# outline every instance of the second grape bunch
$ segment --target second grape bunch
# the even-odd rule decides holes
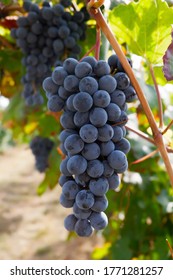
[[[94,230],[102,230],[108,225],[108,218],[104,212],[108,206],[108,201],[105,194],[110,190],[114,190],[119,186],[120,182],[119,174],[125,172],[128,167],[128,163],[126,155],[130,149],[130,145],[127,139],[125,139],[126,132],[125,125],[128,119],[127,114],[127,102],[133,102],[137,97],[136,93],[130,82],[129,78],[122,67],[116,55],[109,56],[108,62],[101,60],[97,61],[94,57],[90,56],[84,58],[80,61],[73,58],[69,58],[64,61],[62,65],[55,68],[51,76],[45,79],[43,83],[43,88],[46,92],[48,100],[48,109],[53,112],[63,111],[60,122],[64,130],[60,133],[61,148],[65,158],[61,161],[60,170],[62,174],[59,179],[59,183],[62,188],[62,193],[60,197],[60,202],[64,207],[73,209],[72,213],[65,218],[64,225],[68,231],[74,231],[80,236],[90,236]]]

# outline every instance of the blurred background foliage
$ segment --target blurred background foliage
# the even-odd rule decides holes
[[[103,246],[93,251],[91,258],[96,259],[172,259],[166,240],[173,246],[173,192],[164,166],[159,154],[137,164],[132,163],[155,150],[155,146],[133,132],[127,130],[127,137],[131,144],[131,150],[128,155],[129,169],[122,177],[121,186],[114,192],[108,193],[109,205],[107,212],[109,219],[109,226],[102,232],[105,242]],[[7,0],[0,3],[0,87],[1,94],[0,101],[0,149],[1,153],[10,145],[28,144],[34,136],[39,135],[52,138],[56,144],[49,158],[50,166],[46,172],[45,177],[38,187],[38,194],[43,194],[49,188],[57,187],[61,157],[57,150],[61,128],[59,121],[60,114],[52,114],[47,111],[46,100],[42,106],[34,109],[26,107],[21,96],[22,89],[21,78],[25,70],[20,62],[23,55],[10,35],[10,29],[16,26],[16,19],[25,13],[22,8],[22,1],[15,1]],[[138,1],[105,1],[104,15],[108,18],[111,28],[116,35],[126,55],[131,57],[136,75],[147,98],[157,122],[159,121],[157,97],[149,69],[149,65],[152,65],[161,94],[164,112],[164,125],[168,125],[172,119],[173,105],[173,91],[172,82],[167,83],[162,70],[163,65],[162,58],[171,41],[171,27],[173,16],[173,1],[157,1],[157,6],[154,0],[148,1],[142,0]],[[151,133],[148,122],[139,102],[138,101],[129,105],[129,121],[128,126],[139,129],[151,137]],[[85,41],[81,43],[82,51],[81,57],[95,44],[95,25],[94,20],[88,21],[87,34]],[[103,37],[101,57],[106,59],[112,52],[111,46],[106,44]],[[171,126],[165,135],[165,143],[173,149],[173,130]],[[84,1],[74,1],[75,5],[81,7]],[[41,5],[42,1],[38,0],[33,2]],[[76,238],[73,234],[68,238]],[[173,158],[170,153],[171,160],[173,164]]]

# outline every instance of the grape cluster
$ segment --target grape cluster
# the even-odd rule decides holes
[[[64,1],[66,0],[61,0],[59,4],[52,6],[47,2],[43,2],[42,8],[28,1],[25,1],[23,6],[28,15],[20,17],[17,19],[18,28],[11,30],[11,36],[16,39],[16,43],[21,49],[24,55],[22,62],[26,70],[25,74],[22,78],[22,82],[24,85],[24,89],[22,94],[28,106],[41,105],[44,101],[43,97],[40,92],[40,87],[44,78],[51,74],[51,67],[58,61],[62,61],[64,57],[69,56],[77,58],[80,53],[81,49],[77,41],[84,39],[86,27],[85,22],[87,19],[85,8],[80,11],[75,11],[69,8],[72,4],[72,0]]]
[[[125,137],[126,131],[124,126],[128,119],[126,102],[130,102],[136,99],[137,95],[130,82],[129,78],[122,67],[116,55],[112,55],[107,62],[103,60],[98,61],[93,57],[89,56],[82,59],[80,62],[73,58],[67,58],[62,65],[55,68],[51,76],[46,78],[43,82],[43,88],[46,92],[48,100],[48,109],[53,112],[63,111],[59,121],[64,129],[60,134],[61,149],[65,156],[60,165],[60,170],[62,174],[58,182],[62,188],[62,193],[60,197],[60,202],[64,207],[73,208],[73,213],[66,217],[64,223],[66,229],[70,231],[74,231],[80,236],[90,236],[94,230],[100,230],[106,227],[108,222],[107,216],[104,212],[108,205],[108,201],[106,197],[107,190],[114,190],[120,185],[120,179],[118,174],[122,173],[128,168],[128,164],[126,155],[130,149],[130,145],[128,141]]]
[[[35,157],[36,165],[35,163],[36,169],[40,172],[44,172],[47,168],[49,166],[48,161],[49,155],[54,145],[54,142],[48,138],[44,138],[40,136],[35,136],[37,137],[33,138],[30,144],[30,147]]]

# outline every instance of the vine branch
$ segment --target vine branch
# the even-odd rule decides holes
[[[156,79],[153,68],[152,64],[148,62],[148,64],[152,78],[155,88],[157,96],[158,102],[159,119],[159,128],[163,128],[164,123],[163,122],[163,109],[162,104],[161,97],[158,85]]]
[[[173,259],[173,250],[167,238],[166,240],[167,244],[169,248],[172,259]]]
[[[173,124],[173,119],[163,131],[162,130],[162,135],[164,135],[169,129]]]
[[[157,149],[152,152],[146,155],[139,159],[137,159],[137,160],[132,162],[131,164],[137,164],[146,160],[150,158],[156,154],[157,152],[158,154],[158,149]]]
[[[138,135],[139,136],[151,143],[155,145],[155,143],[153,139],[148,136],[148,135],[137,129],[133,129],[133,128],[127,125],[125,125],[126,129],[131,131]]]
[[[170,179],[170,182],[173,188],[173,171],[169,157],[165,146],[164,143],[162,134],[157,125],[150,107],[146,98],[136,78],[134,73],[129,64],[115,36],[109,27],[102,14],[100,10],[100,9],[93,8],[91,4],[89,11],[91,15],[96,21],[96,22],[100,27],[102,31],[103,32],[110,43],[112,47],[116,53],[122,65],[130,79],[132,84],[136,91],[144,111],[148,120],[150,126],[152,130],[154,141],[160,153],[165,164],[166,169]]]

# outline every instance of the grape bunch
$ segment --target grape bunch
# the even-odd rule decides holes
[[[40,88],[43,80],[51,74],[51,68],[56,62],[61,64],[61,62],[65,57],[69,56],[77,58],[80,53],[81,49],[77,42],[84,39],[86,27],[85,21],[88,20],[87,14],[85,8],[80,11],[75,11],[70,8],[72,4],[72,0],[64,1],[66,0],[61,0],[59,4],[52,6],[47,2],[43,2],[42,8],[37,5],[32,3],[29,1],[24,1],[23,7],[27,14],[27,15],[19,17],[17,21],[18,27],[11,30],[11,35],[16,41],[18,47],[20,47],[24,55],[22,63],[26,70],[25,74],[22,78],[22,81],[24,88],[22,95],[24,98],[27,106],[41,105],[44,101],[42,94],[41,96]]]
[[[37,170],[40,172],[44,172],[48,167],[49,166],[48,161],[49,155],[54,145],[54,142],[48,138],[45,138],[40,136],[36,136],[35,139],[34,137],[30,143],[30,147],[32,152],[35,157],[35,161],[36,161],[35,165]]]
[[[59,179],[59,183],[62,188],[62,192],[60,198],[60,203],[67,208],[73,208],[73,212],[65,218],[64,224],[67,231],[74,231],[80,236],[90,236],[94,230],[102,230],[108,225],[108,218],[104,212],[108,206],[108,201],[105,194],[110,190],[114,190],[120,185],[120,179],[119,175],[127,170],[128,164],[126,155],[130,149],[129,141],[125,139],[126,131],[124,125],[128,120],[127,111],[127,103],[135,100],[137,96],[135,91],[130,82],[129,78],[122,67],[116,55],[112,55],[107,62],[103,60],[98,61],[92,56],[85,57],[79,61],[73,58],[68,58],[64,61],[62,66],[59,66],[54,69],[51,76],[46,78],[43,82],[43,88],[48,99],[47,105],[49,110],[53,112],[63,111],[59,121],[64,129],[60,134],[61,149],[65,156],[60,165],[60,170],[62,174]]]

